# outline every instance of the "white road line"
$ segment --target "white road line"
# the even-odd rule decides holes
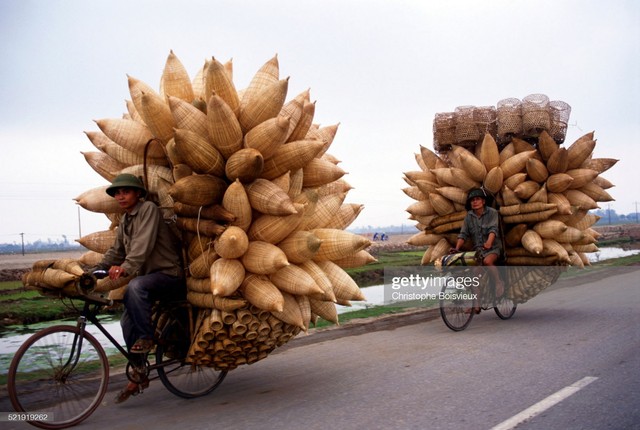
[[[532,418],[550,408],[570,396],[574,394],[592,382],[598,379],[597,377],[586,377],[562,389],[544,399],[492,428],[491,430],[509,430],[513,429],[518,425],[527,420]]]

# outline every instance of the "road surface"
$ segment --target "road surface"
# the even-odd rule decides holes
[[[581,285],[567,286],[560,283],[519,307],[513,319],[502,322],[490,310],[476,316],[467,330],[455,333],[446,328],[439,318],[406,324],[401,321],[382,330],[318,341],[298,339],[263,361],[233,370],[217,390],[204,398],[185,400],[173,396],[156,380],[146,392],[119,406],[112,403],[116,391],[110,391],[103,406],[76,429],[152,429],[156,430],[251,429],[489,429],[569,429],[640,429],[640,312],[640,267],[618,269],[601,279],[592,279]],[[2,423],[1,428],[31,428],[25,424]],[[111,390],[119,389],[121,384],[112,384]]]

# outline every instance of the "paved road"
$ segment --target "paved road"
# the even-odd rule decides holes
[[[289,347],[265,360],[233,371],[216,391],[203,399],[185,400],[172,396],[157,382],[142,395],[118,406],[111,402],[114,393],[109,393],[106,404],[77,429],[207,429],[211,428],[242,429],[489,429],[515,417],[502,428],[512,428],[524,411],[526,416],[538,414],[517,429],[640,429],[640,337],[638,330],[640,319],[640,268],[618,270],[602,279],[571,287],[556,286],[521,306],[512,320],[502,322],[490,311],[478,315],[466,331],[454,334],[438,318],[393,328]],[[25,423],[12,427],[3,422],[1,428],[29,428]],[[577,391],[562,401],[557,400],[568,390]],[[555,401],[560,401],[555,406],[545,409]]]

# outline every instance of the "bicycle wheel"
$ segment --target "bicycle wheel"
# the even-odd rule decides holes
[[[91,415],[100,404],[107,390],[109,371],[108,359],[102,347],[93,335],[73,326],[54,326],[39,331],[26,340],[16,353],[9,367],[7,387],[12,405],[18,412],[47,413],[47,419],[42,421],[28,421],[34,426],[47,429],[59,429],[76,425]]]
[[[442,288],[439,296],[440,314],[446,326],[454,331],[463,331],[470,323],[474,314],[473,309],[475,305],[475,301],[471,292],[464,289],[459,289],[449,283],[445,282],[445,284]]]
[[[163,384],[171,393],[184,398],[193,398],[206,395],[213,391],[224,379],[227,373],[226,371],[218,371],[211,367],[195,366],[185,361],[190,347],[189,330],[181,323],[175,319],[168,322],[163,330],[156,349],[156,362],[158,375]]]
[[[505,296],[495,305],[494,310],[497,315],[500,319],[505,320],[510,319],[514,314],[518,305],[511,300],[511,299]]]

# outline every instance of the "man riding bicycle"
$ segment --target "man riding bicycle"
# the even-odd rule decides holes
[[[464,219],[455,247],[450,249],[451,253],[459,252],[467,239],[471,239],[474,249],[478,250],[483,266],[488,266],[490,275],[493,279],[496,287],[496,298],[501,297],[504,293],[504,285],[499,275],[496,265],[503,255],[503,250],[499,216],[498,211],[491,206],[493,197],[482,188],[476,188],[469,191],[465,207],[468,211]]]
[[[154,346],[154,334],[151,317],[153,303],[158,300],[167,300],[183,298],[187,294],[180,256],[176,248],[173,234],[163,220],[160,210],[153,202],[144,200],[148,192],[139,178],[130,174],[119,174],[106,190],[107,194],[115,198],[124,212],[121,218],[114,244],[105,254],[103,259],[94,269],[108,270],[108,275],[112,280],[132,276],[123,299],[125,310],[120,320],[126,345],[131,353],[146,354]],[[148,386],[148,380],[139,384],[132,382],[116,397],[116,403],[120,403]]]

